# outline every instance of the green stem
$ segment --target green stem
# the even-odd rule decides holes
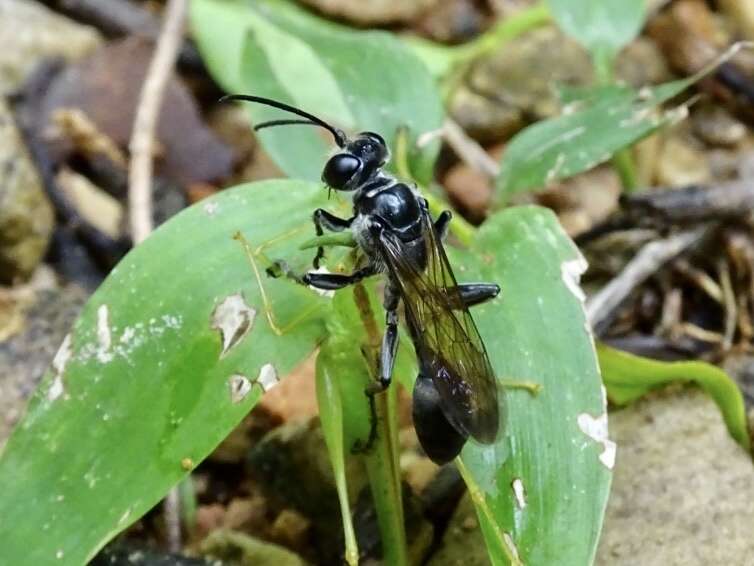
[[[377,434],[372,449],[366,456],[366,465],[381,534],[384,563],[397,566],[408,566],[408,560],[399,463],[398,436],[395,387],[391,387],[384,391],[374,395],[374,404]],[[379,331],[366,289],[361,283],[354,286],[354,299],[367,334],[367,342],[364,346],[366,350],[369,370],[375,380],[377,371],[376,363],[378,359],[381,342]]]
[[[627,192],[633,192],[639,185],[637,172],[633,157],[630,148],[626,148],[616,152],[611,159],[612,164],[620,178],[623,189]],[[597,50],[592,53],[592,59],[595,75],[597,85],[605,86],[615,82],[615,54],[604,50]]]
[[[480,518],[480,522],[487,525],[493,540],[487,540],[488,545],[495,545],[507,559],[511,566],[523,566],[516,549],[511,547],[509,542],[506,539],[506,534],[501,529],[493,513],[488,504],[484,495],[460,457],[457,457],[455,462],[467,488],[470,496]],[[509,534],[508,539],[512,540]]]
[[[625,148],[616,152],[613,156],[611,162],[616,171],[620,177],[622,186],[625,192],[634,192],[639,186],[639,182],[633,155],[630,148]]]
[[[447,103],[462,80],[469,65],[474,61],[496,50],[506,43],[527,32],[550,22],[551,17],[546,5],[542,3],[520,11],[512,16],[499,21],[490,29],[472,41],[452,49],[452,62],[446,75],[442,77],[440,86],[443,100]]]
[[[462,64],[478,58],[498,49],[503,44],[531,30],[550,22],[551,18],[549,10],[543,2],[522,10],[507,18],[501,20],[488,30],[477,38],[458,47],[455,54],[457,64]]]

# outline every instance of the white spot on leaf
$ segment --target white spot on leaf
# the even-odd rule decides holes
[[[256,314],[256,310],[249,306],[245,301],[241,293],[236,293],[225,298],[214,310],[212,316],[212,328],[220,331],[222,340],[222,348],[221,357],[225,356],[231,348],[238,344],[248,333],[252,327]]]
[[[279,380],[277,373],[273,365],[268,363],[263,366],[256,381],[262,388],[265,393],[278,384]]]
[[[518,560],[520,560],[519,553],[514,541],[510,534],[504,531],[503,536],[504,542],[506,546],[509,550],[510,554]]]
[[[603,446],[603,449],[599,456],[600,461],[609,469],[613,469],[616,453],[616,444],[608,438],[608,428],[607,413],[605,412],[596,418],[586,412],[578,415],[577,421],[578,425],[582,432]]]
[[[125,510],[125,511],[119,519],[118,521],[118,525],[121,525],[125,523],[129,518],[132,512],[132,508],[130,507]]]
[[[584,257],[579,253],[577,257],[573,259],[561,262],[561,276],[566,286],[577,299],[583,303],[585,300],[585,295],[579,284],[581,276],[586,270],[588,265]]]
[[[102,304],[98,309],[97,314],[97,347],[96,358],[102,363],[108,363],[114,358],[110,351],[112,343],[112,339],[109,324],[109,309],[106,304]]]
[[[233,374],[228,381],[230,392],[231,400],[234,405],[246,398],[252,387],[250,380],[246,376],[239,374]]]
[[[59,375],[63,373],[68,362],[72,356],[71,335],[69,334],[65,336],[65,337],[52,362],[52,366],[55,372]]]
[[[47,398],[49,401],[53,401],[60,397],[64,392],[64,388],[62,380],[62,375],[56,375],[53,380],[47,393]]]
[[[204,209],[205,213],[209,216],[213,216],[218,212],[219,208],[219,206],[217,202],[208,202],[204,205]]]
[[[522,510],[526,507],[526,493],[524,485],[520,478],[515,478],[512,482],[511,486],[513,491],[516,503],[518,508]]]
[[[52,362],[52,366],[54,374],[53,380],[47,392],[47,400],[53,401],[60,397],[64,392],[63,375],[67,365],[73,354],[72,347],[72,341],[71,336],[69,333],[64,339]]]

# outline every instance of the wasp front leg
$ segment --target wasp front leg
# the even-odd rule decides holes
[[[353,221],[353,217],[349,219],[343,219],[330,213],[325,210],[320,208],[315,210],[313,214],[313,222],[315,226],[315,231],[317,236],[323,235],[325,229],[332,232],[340,232],[350,228]],[[315,269],[319,268],[321,259],[324,257],[324,248],[321,246],[317,248],[317,252],[312,263]]]

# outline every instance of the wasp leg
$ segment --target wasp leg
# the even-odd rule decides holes
[[[387,389],[391,383],[394,365],[397,353],[399,340],[398,325],[398,314],[397,310],[400,296],[398,290],[391,281],[385,288],[384,297],[384,306],[386,313],[386,328],[381,346],[377,381],[370,384],[367,389],[366,393],[370,396],[383,391]]]
[[[462,284],[457,287],[464,306],[468,308],[485,302],[495,298],[500,293],[500,289],[499,285],[492,283],[472,283],[470,284]]]
[[[444,210],[438,217],[434,223],[434,228],[436,235],[439,240],[444,241],[447,235],[448,230],[450,221],[452,218],[452,213],[448,210]]]
[[[330,213],[323,209],[319,208],[314,211],[313,216],[313,222],[315,226],[316,235],[319,236],[323,235],[325,229],[334,232],[340,232],[350,227],[354,218],[347,219],[343,219]],[[313,268],[318,269],[320,264],[320,260],[324,257],[324,247],[318,247],[317,252],[313,261]]]
[[[336,290],[359,282],[365,278],[376,274],[377,270],[376,266],[370,264],[356,271],[349,275],[342,274],[322,273],[306,273],[299,279],[303,284],[312,286],[319,289],[326,290]]]

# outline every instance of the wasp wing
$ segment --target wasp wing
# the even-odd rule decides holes
[[[463,303],[457,284],[441,242],[435,231],[428,213],[422,213],[422,242],[405,243],[395,234],[386,229],[382,231],[379,240],[384,261],[404,303],[406,317],[423,374],[432,378],[440,396],[442,410],[449,422],[461,433],[484,443],[492,443],[497,436],[499,421],[496,380],[484,344],[468,309]],[[418,253],[408,247],[423,244],[423,250]]]

